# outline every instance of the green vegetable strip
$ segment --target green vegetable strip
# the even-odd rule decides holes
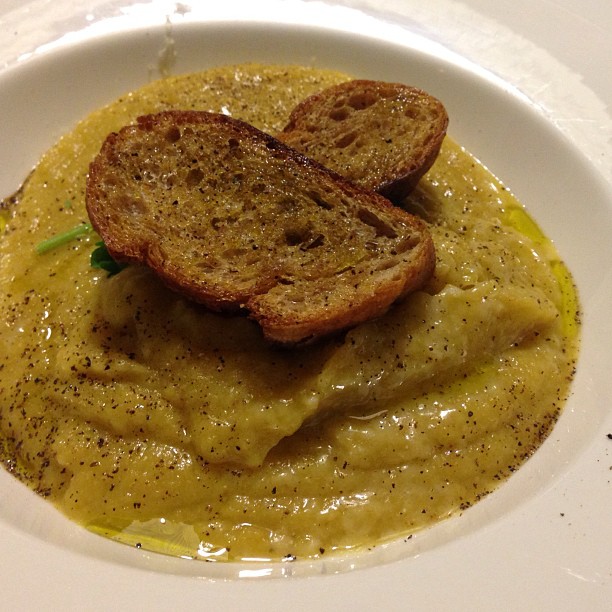
[[[35,249],[38,254],[42,254],[65,244],[82,235],[89,233],[93,231],[91,224],[87,223],[83,223],[65,232],[52,237],[43,241],[36,245]]]

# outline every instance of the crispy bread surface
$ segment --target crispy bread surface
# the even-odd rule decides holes
[[[392,205],[383,197],[354,185],[272,137],[243,122],[219,114],[196,111],[167,111],[138,118],[138,122],[110,135],[90,167],[87,186],[87,209],[92,223],[115,260],[148,265],[168,286],[215,311],[246,312],[259,323],[267,339],[283,344],[305,343],[382,314],[397,300],[422,286],[432,273],[435,260],[433,242],[423,221]]]
[[[340,174],[352,182],[375,191],[396,202],[404,198],[414,187],[435,161],[448,127],[448,115],[442,103],[434,97],[419,89],[401,84],[367,80],[353,80],[331,87],[309,97],[295,107],[290,116],[288,124],[278,136],[282,141]]]

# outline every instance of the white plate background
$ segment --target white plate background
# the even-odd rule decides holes
[[[0,475],[0,610],[81,610],[139,609],[306,610],[608,610],[612,609],[612,444],[612,430],[612,323],[612,163],[611,159],[612,45],[608,31],[612,25],[612,6],[605,0],[474,0],[470,1],[360,0],[333,3],[297,0],[145,2],[54,0],[3,0],[0,10],[0,196],[12,192],[48,146],[88,111],[159,75],[160,55],[177,73],[214,64],[252,59],[330,65],[363,76],[406,81],[426,88],[446,102],[451,118],[450,133],[477,155],[516,192],[554,240],[578,280],[584,314],[583,349],[573,396],[547,443],[503,488],[460,517],[377,553],[310,565],[215,566],[156,556],[108,542],[73,526],[2,471]]]

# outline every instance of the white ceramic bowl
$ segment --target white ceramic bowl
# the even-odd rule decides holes
[[[14,191],[44,150],[86,113],[157,76],[161,56],[176,57],[173,73],[244,61],[309,64],[345,70],[359,77],[400,81],[420,86],[443,100],[451,116],[450,133],[495,172],[519,197],[554,242],[577,280],[584,316],[582,351],[572,396],[552,435],[530,461],[495,493],[465,513],[412,538],[366,553],[323,562],[273,565],[244,564],[218,565],[168,558],[124,547],[93,535],[72,524],[4,472],[0,472],[0,557],[3,561],[0,583],[5,601],[17,607],[104,609],[134,605],[149,609],[205,603],[235,609],[322,609],[378,606],[402,610],[410,601],[414,607],[487,608],[498,600],[512,608],[571,609],[574,603],[591,603],[590,609],[602,609],[610,594],[612,562],[609,550],[612,513],[610,478],[612,424],[608,404],[612,394],[609,308],[612,302],[612,267],[610,243],[612,232],[612,189],[600,162],[598,130],[563,129],[563,112],[591,112],[593,101],[586,88],[567,106],[548,107],[537,100],[534,82],[515,74],[504,78],[446,44],[392,12],[385,19],[343,7],[299,2],[261,4],[271,11],[232,19],[227,9],[199,17],[185,5],[159,6],[154,12],[112,10],[110,15],[83,14],[95,27],[67,27],[77,3],[63,2],[63,30],[43,32],[44,44],[19,58],[11,45],[0,78],[1,195]],[[33,16],[16,12],[6,14],[20,27],[30,26]],[[553,61],[551,78],[565,73]]]

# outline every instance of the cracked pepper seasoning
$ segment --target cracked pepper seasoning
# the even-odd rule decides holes
[[[465,509],[495,488],[533,453],[549,433],[567,396],[577,354],[578,306],[571,278],[552,246],[511,194],[467,153],[447,137],[439,159],[404,205],[429,223],[437,251],[436,273],[429,285],[379,319],[363,324],[342,336],[299,351],[280,351],[264,344],[255,326],[245,319],[214,315],[166,290],[145,270],[132,266],[111,275],[89,262],[99,240],[86,226],[84,187],[88,165],[107,133],[133,121],[138,115],[168,108],[199,108],[228,113],[273,133],[282,128],[291,108],[303,97],[348,77],[338,73],[295,67],[245,65],[221,68],[155,82],[90,115],[46,154],[19,194],[3,205],[0,253],[0,432],[2,460],[9,471],[86,528],[138,547],[179,555],[218,560],[315,558],[402,537]],[[82,225],[68,243],[37,248],[42,242]]]

